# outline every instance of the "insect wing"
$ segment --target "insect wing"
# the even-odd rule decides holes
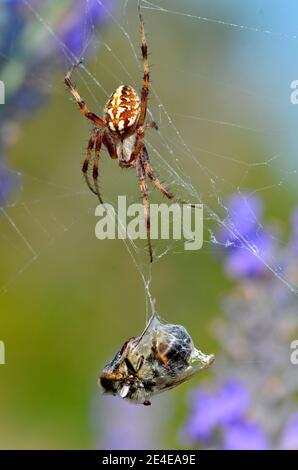
[[[156,384],[157,386],[157,393],[161,393],[165,391],[169,390],[189,380],[194,376],[204,370],[209,368],[211,366],[215,359],[214,355],[208,356],[208,360],[205,364],[201,364],[196,366],[190,366],[178,376],[174,378],[173,377],[169,378],[163,377],[158,380]]]

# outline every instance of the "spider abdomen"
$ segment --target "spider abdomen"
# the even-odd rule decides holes
[[[134,89],[130,86],[121,85],[110,97],[105,107],[105,120],[110,131],[121,135],[128,131],[136,124],[140,114],[140,100]]]

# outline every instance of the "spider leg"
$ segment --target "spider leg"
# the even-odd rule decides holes
[[[154,129],[158,130],[158,126],[156,122],[152,121],[153,122],[147,123],[144,125],[137,127],[137,133],[138,135],[142,140],[145,136],[145,130],[148,129],[154,128]]]
[[[148,52],[146,38],[145,33],[144,20],[139,8],[140,25],[141,33],[141,45],[143,64],[143,84],[141,92],[141,110],[139,119],[138,126],[142,126],[145,122],[147,107],[147,102],[149,91],[149,71],[148,56]]]
[[[117,154],[116,147],[113,140],[108,133],[109,132],[105,132],[103,138],[103,143],[106,147],[108,151],[109,155],[112,159],[116,159],[118,158]]]
[[[144,146],[141,158],[142,160],[142,164],[144,168],[147,175],[153,183],[159,190],[164,195],[170,200],[174,200],[181,204],[185,204],[195,209],[196,207],[194,204],[184,201],[177,197],[172,193],[165,188],[159,180],[154,174],[152,166],[151,166],[147,150],[146,150],[145,146]]]
[[[92,121],[100,127],[104,127],[105,126],[105,122],[95,114],[91,112],[90,112],[85,103],[80,96],[78,92],[73,84],[71,80],[71,76],[74,70],[79,64],[79,63],[75,64],[74,64],[66,75],[64,80],[65,84],[69,89],[71,93],[75,99],[81,111],[87,119],[91,120]]]
[[[151,121],[153,122],[147,123],[144,125],[144,129],[146,129],[153,128],[157,130],[159,129],[157,123],[155,121]]]
[[[92,186],[89,179],[88,174],[88,169],[91,157],[92,151],[94,147],[95,142],[98,136],[99,131],[96,129],[94,130],[93,130],[89,140],[88,142],[87,151],[86,157],[83,164],[82,171],[87,185],[92,192],[97,195],[96,191],[95,190]]]
[[[141,156],[144,148],[144,145],[141,139],[137,139],[134,150],[132,151],[129,159],[127,162],[129,165],[134,161]]]
[[[143,167],[140,158],[138,161],[137,169],[139,182],[141,191],[143,195],[143,200],[145,219],[147,234],[148,247],[149,251],[150,262],[152,263],[153,261],[152,248],[150,234],[150,210],[148,193],[147,186],[145,178],[145,171]]]
[[[103,134],[102,133],[98,133],[98,134],[95,145],[95,153],[93,169],[93,177],[94,185],[96,192],[96,194],[101,204],[103,204],[103,201],[99,190],[98,181],[98,170],[100,155],[100,151],[102,143],[103,138]]]
[[[142,163],[144,168],[147,175],[153,183],[167,198],[171,200],[175,199],[175,196],[165,188],[159,180],[154,174],[153,169],[150,163],[148,153],[145,147],[143,148],[142,157]]]

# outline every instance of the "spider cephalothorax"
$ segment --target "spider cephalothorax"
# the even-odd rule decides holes
[[[117,159],[120,167],[128,168],[132,167],[136,168],[140,188],[142,192],[150,260],[152,263],[152,250],[150,236],[150,213],[148,193],[146,178],[150,179],[157,188],[169,199],[174,199],[180,202],[176,197],[165,188],[154,174],[146,147],[143,141],[146,129],[151,128],[158,129],[157,124],[153,122],[145,124],[149,86],[149,71],[146,39],[143,18],[140,13],[141,33],[141,46],[143,62],[143,82],[140,99],[136,92],[131,86],[123,85],[119,86],[109,99],[105,107],[105,119],[100,118],[89,110],[71,81],[71,75],[74,69],[78,64],[73,65],[65,78],[65,83],[75,99],[85,117],[93,122],[94,126],[88,142],[87,153],[83,165],[82,170],[88,186],[93,193],[97,195],[101,203],[103,203],[98,185],[98,171],[101,146],[104,145],[112,159]],[[94,148],[93,177],[94,187],[90,182],[88,174],[88,168]]]
[[[136,92],[131,86],[121,85],[117,89],[110,97],[105,107],[105,117],[106,123],[110,131],[122,135],[131,130],[132,130],[137,123],[141,111],[140,100]]]

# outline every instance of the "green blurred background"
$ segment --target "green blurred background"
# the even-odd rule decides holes
[[[100,410],[105,400],[96,384],[101,368],[127,338],[143,331],[146,315],[146,300],[143,281],[122,241],[99,241],[94,236],[96,199],[86,189],[80,170],[90,129],[88,122],[80,115],[62,82],[69,63],[64,62],[59,73],[49,71],[43,79],[50,92],[49,104],[21,126],[18,140],[9,153],[9,165],[21,175],[22,189],[14,194],[6,211],[8,217],[0,217],[1,242],[0,247],[0,286],[6,286],[0,297],[0,338],[6,346],[6,365],[0,367],[0,448],[91,448],[99,446],[108,424]],[[268,2],[241,2],[223,1],[201,2],[172,0],[154,3],[157,9],[144,9],[150,56],[153,86],[161,101],[151,94],[150,106],[160,125],[161,137],[148,133],[147,140],[161,150],[165,159],[177,158],[202,196],[202,202],[221,212],[216,196],[222,198],[238,189],[257,190],[265,200],[267,220],[278,220],[282,238],[286,237],[288,216],[297,199],[297,191],[295,182],[297,110],[290,102],[290,82],[297,78],[296,52],[292,42],[281,37],[200,20],[194,16],[213,17],[228,23],[245,24],[262,29],[264,24],[282,34],[292,29],[276,22],[282,4],[272,11]],[[232,282],[224,277],[219,259],[213,255],[208,230],[216,228],[214,221],[205,219],[206,243],[198,253],[172,250],[153,265],[151,291],[157,302],[159,312],[166,321],[184,324],[202,351],[214,352],[218,349],[210,332],[210,321],[220,314],[220,302]],[[96,55],[85,65],[110,94],[120,83],[130,81],[118,59],[137,83],[141,84],[141,72],[123,31],[127,32],[139,55],[139,39],[136,1],[119,1],[115,5],[113,19],[96,35],[90,47],[96,47]],[[179,429],[186,413],[188,389],[207,377],[207,373],[171,392],[163,403],[169,407],[160,447],[179,447]],[[118,194],[128,194],[131,201],[139,201],[138,188],[133,172],[122,171],[104,154],[101,175],[101,189],[108,199],[115,201]],[[106,96],[86,74],[79,73],[75,80],[80,92],[93,111],[101,115]],[[205,167],[204,171],[186,155],[159,107],[162,102],[196,159]],[[141,255],[137,254],[137,262],[147,277],[145,247]],[[164,137],[176,155],[169,157],[161,143]],[[166,167],[156,162],[160,176],[167,181]],[[160,201],[160,195],[153,191],[151,200]],[[94,399],[98,408],[94,427]],[[154,402],[147,416],[154,416]],[[182,190],[175,181],[172,189]],[[190,15],[173,14],[174,11]]]

